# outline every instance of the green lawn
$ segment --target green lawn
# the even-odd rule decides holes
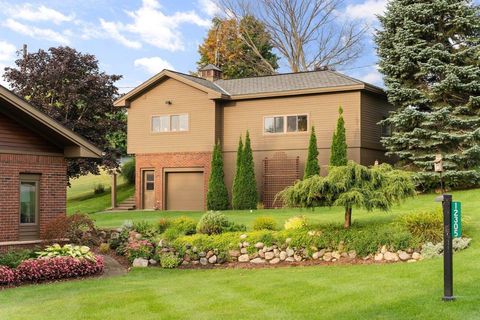
[[[463,201],[463,213],[470,222],[466,230],[474,239],[470,248],[455,255],[454,261],[456,302],[446,303],[441,301],[443,284],[442,259],[426,260],[411,264],[404,263],[345,266],[289,267],[248,270],[241,269],[183,270],[164,270],[159,268],[133,271],[126,276],[23,287],[0,292],[0,319],[126,319],[372,319],[480,319],[480,274],[478,270],[480,259],[480,246],[477,240],[480,235],[480,190],[454,192],[454,199]],[[412,200],[390,213],[353,211],[354,219],[361,220],[391,219],[400,214],[411,210],[439,207],[438,203],[433,202],[434,195],[425,195]],[[312,213],[302,212],[321,221],[342,222],[340,209],[318,209]],[[117,225],[123,220],[119,217],[110,218],[102,214],[95,214],[97,221],[104,225]],[[124,213],[125,218],[139,217],[154,220],[161,216],[158,212]],[[247,223],[258,213],[235,213],[235,221]],[[294,211],[272,211],[267,214],[277,216],[280,222]],[[179,215],[185,213],[166,213],[163,215]],[[192,215],[198,217],[200,212]]]
[[[67,213],[71,214],[79,212],[84,213],[92,213],[102,211],[110,207],[111,207],[111,195],[110,197],[111,178],[112,177],[105,172],[103,172],[99,175],[93,175],[91,174],[74,179],[71,180],[71,186],[67,190]],[[120,202],[133,195],[134,191],[134,187],[126,184],[123,178],[119,175],[117,182],[117,201]],[[94,195],[94,186],[98,184],[103,184],[106,189],[104,194]]]

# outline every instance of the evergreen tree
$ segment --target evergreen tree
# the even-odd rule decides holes
[[[383,73],[389,100],[397,109],[382,124],[392,126],[392,135],[382,140],[390,155],[395,155],[399,160],[401,166],[417,172],[416,177],[425,189],[438,186],[438,175],[433,172],[433,163],[436,152],[444,155],[445,183],[451,187],[466,187],[480,185],[480,90],[480,36],[480,9],[472,1],[458,0],[391,0],[387,6],[386,14],[379,17],[382,27],[375,37],[380,59],[380,71]]]
[[[207,210],[224,210],[228,209],[229,202],[228,201],[228,192],[224,181],[223,160],[221,146],[217,143],[214,147],[211,164],[211,171],[209,181],[207,196]]]
[[[242,202],[239,207],[242,209],[256,209],[257,207],[258,197],[256,185],[256,181],[254,167],[253,154],[250,140],[249,133],[247,130],[246,134],[244,150],[243,149],[242,158],[241,173],[240,175],[241,179],[240,186],[241,190],[240,191]]]
[[[241,197],[240,188],[240,180],[242,168],[243,160],[242,161],[243,149],[243,145],[242,138],[240,137],[237,151],[236,166],[236,171],[233,182],[232,191],[232,208],[235,209],[239,209],[242,201]]]
[[[319,153],[317,147],[317,140],[315,132],[315,129],[312,125],[307,158],[307,159],[304,172],[304,179],[308,178],[314,175],[318,175],[320,173],[320,169],[318,161],[318,157]]]
[[[330,161],[330,166],[346,166],[348,161],[347,157],[347,153],[346,132],[345,125],[343,117],[343,111],[342,107],[339,107],[339,116],[336,129],[333,135],[331,148]]]

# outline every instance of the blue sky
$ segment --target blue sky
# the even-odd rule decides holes
[[[210,0],[132,0],[128,1],[108,0],[89,0],[11,1],[0,0],[0,83],[5,84],[1,75],[5,66],[13,65],[16,50],[20,49],[24,43],[28,45],[28,51],[35,51],[40,48],[47,49],[52,46],[67,45],[75,48],[80,51],[96,55],[102,69],[108,73],[123,75],[123,79],[117,83],[123,93],[142,82],[163,68],[168,68],[183,72],[195,70],[198,57],[197,48],[205,36],[216,9]],[[339,70],[349,75],[377,85],[382,85],[382,79],[376,68],[375,48],[370,33],[366,40],[363,54],[356,62]],[[340,18],[356,19],[371,26],[372,32],[377,23],[375,14],[382,13],[387,0],[346,0],[342,9],[338,13]],[[289,71],[285,62],[281,61],[281,71]]]

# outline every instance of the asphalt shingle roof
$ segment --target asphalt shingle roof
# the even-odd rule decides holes
[[[213,82],[210,81],[202,78],[178,72],[172,71],[170,71],[175,73],[184,78],[197,83],[203,86],[213,90],[222,94],[228,94],[228,93],[224,91],[224,90]]]
[[[266,93],[322,88],[363,84],[363,82],[333,71],[327,70],[323,71],[318,71],[294,73],[282,74],[266,76],[226,80],[217,80],[214,83],[225,91],[230,95],[240,95]]]

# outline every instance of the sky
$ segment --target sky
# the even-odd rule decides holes
[[[0,0],[0,84],[7,85],[2,76],[4,67],[14,65],[17,51],[26,43],[30,52],[63,45],[67,45],[85,53],[95,54],[100,63],[100,68],[108,74],[116,74],[124,76],[117,84],[121,92],[126,92],[165,68],[187,73],[197,69],[198,47],[206,35],[211,23],[211,18],[219,11],[211,0],[90,0],[8,1]],[[382,77],[377,70],[375,48],[372,38],[374,29],[379,25],[375,15],[383,13],[387,0],[344,0],[344,6],[336,13],[339,19],[354,19],[369,26],[369,31],[365,40],[363,53],[359,59],[347,66],[338,68],[338,71],[367,82],[382,86]],[[280,62],[280,72],[289,72],[288,66],[283,58]]]

